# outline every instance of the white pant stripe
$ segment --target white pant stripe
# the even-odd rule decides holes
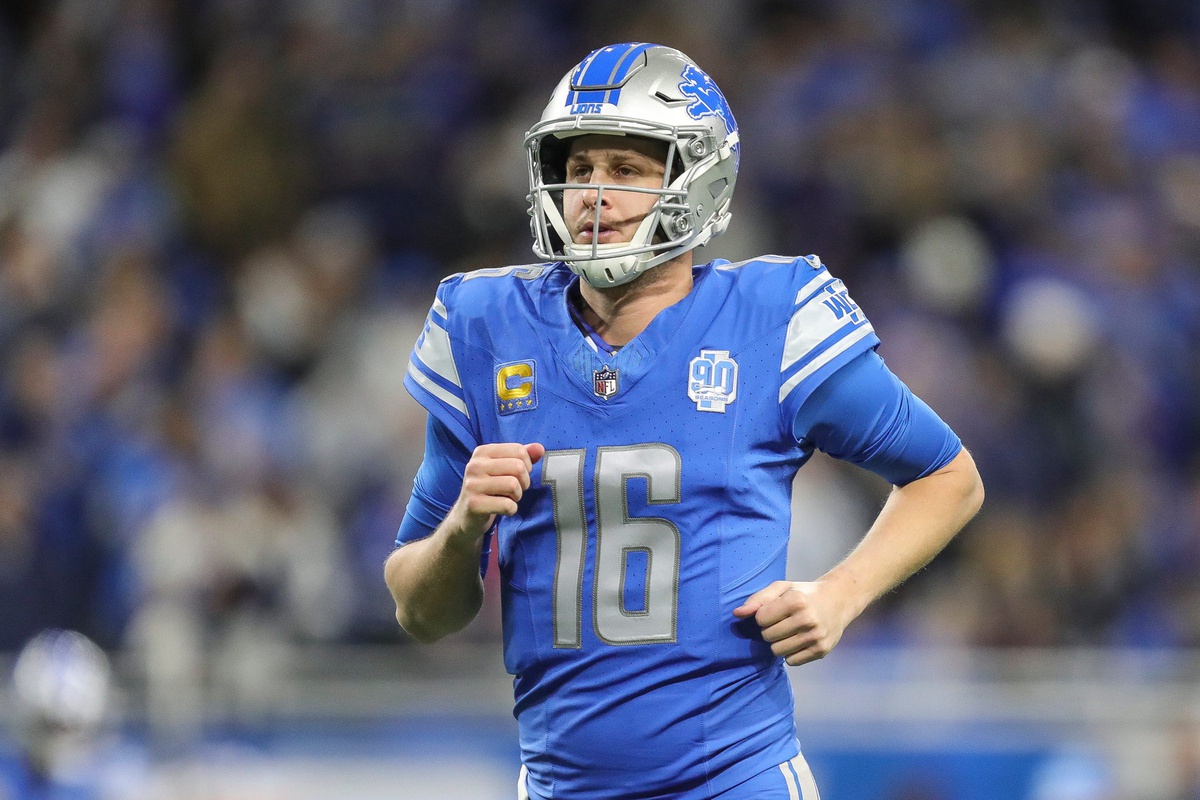
[[[801,800],[797,785],[791,771],[786,764],[778,765],[786,782],[789,794],[789,800]]]
[[[530,800],[526,784],[527,780],[527,769],[523,763],[520,769],[517,787],[518,791],[518,800]]]
[[[800,789],[803,800],[820,800],[820,796],[811,770],[802,755],[799,755],[790,762],[795,770],[797,776],[798,776]]]

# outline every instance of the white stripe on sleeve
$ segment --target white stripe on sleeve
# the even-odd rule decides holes
[[[791,391],[803,381],[849,348],[854,344],[873,332],[873,328],[868,321],[851,332],[835,344],[808,363],[782,385],[779,395],[779,401],[781,404]]]
[[[423,374],[410,362],[408,368],[408,375],[427,391],[448,405],[457,410],[469,418],[467,407],[464,401],[440,386]]]
[[[828,281],[834,280],[827,272],[823,271],[818,275],[812,279],[799,290],[793,303],[798,305],[805,300],[823,284]]]
[[[848,321],[839,319],[819,302],[811,302],[799,308],[793,315],[788,325],[780,370],[784,372],[810,352],[814,347],[827,339]]]
[[[428,320],[425,332],[415,351],[416,357],[429,369],[447,381],[460,388],[462,385],[453,356],[448,333],[434,319],[431,314]]]

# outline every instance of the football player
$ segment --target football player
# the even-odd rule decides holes
[[[708,75],[678,50],[643,42],[596,49],[562,79],[541,119],[526,136],[535,263],[455,275],[443,280],[407,368],[406,387],[429,412],[425,456],[385,574],[402,628],[426,643],[466,626],[482,605],[481,573],[491,547],[498,547],[506,669],[513,674],[523,764],[517,794],[534,800],[652,799],[817,800],[817,790],[796,740],[791,689],[784,668],[824,657],[867,605],[930,561],[978,509],[984,492],[973,461],[953,432],[897,379],[874,350],[880,342],[863,311],[816,255],[693,264],[693,250],[726,230],[740,156],[739,128],[723,95]],[[843,562],[813,582],[784,581],[793,476],[816,449],[874,471],[896,487],[874,524]]]

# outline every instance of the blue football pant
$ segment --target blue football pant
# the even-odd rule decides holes
[[[766,770],[736,786],[713,797],[712,800],[821,800],[812,773],[802,755],[798,755],[792,760]],[[526,768],[522,765],[518,782],[518,800],[530,800],[526,785]]]

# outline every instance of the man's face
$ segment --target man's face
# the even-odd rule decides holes
[[[591,134],[572,139],[566,165],[566,182],[582,184],[605,184],[652,188],[661,188],[663,184],[667,143],[647,138]],[[629,242],[651,208],[659,198],[657,194],[604,190],[597,212],[597,191],[593,189],[564,190],[563,209],[565,221],[574,243],[580,245],[593,245],[595,215],[600,219],[598,244]]]

